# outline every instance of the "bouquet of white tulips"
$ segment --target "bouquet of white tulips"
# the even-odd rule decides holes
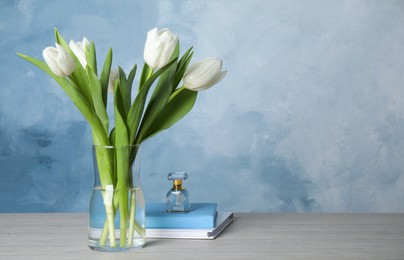
[[[127,76],[121,67],[116,70],[111,70],[112,64],[112,49],[108,50],[101,72],[98,71],[95,45],[85,38],[80,42],[75,42],[71,40],[69,44],[63,39],[59,32],[55,28],[56,46],[44,48],[43,55],[45,62],[19,53],[18,55],[37,66],[52,77],[63,89],[91,126],[93,137],[94,145],[107,146],[117,146],[138,145],[147,139],[170,127],[187,114],[192,108],[196,100],[198,91],[209,88],[225,77],[226,71],[222,71],[222,60],[215,58],[208,58],[188,67],[193,54],[192,46],[180,58],[179,38],[167,29],[159,30],[155,28],[147,33],[147,38],[144,51],[144,63],[134,101],[132,98],[132,87],[136,72],[136,64]],[[109,234],[111,247],[115,245],[113,218],[120,211],[121,236],[120,240],[121,246],[125,246],[126,241],[124,229],[129,226],[136,228],[128,217],[128,195],[127,170],[118,170],[126,167],[113,167],[117,164],[131,165],[136,154],[128,154],[123,154],[112,157],[108,154],[97,154],[101,159],[98,164],[100,178],[103,191],[118,190],[118,198],[113,198],[113,203],[105,203],[107,218],[104,228],[101,243],[105,243]],[[111,126],[107,110],[108,91],[113,92],[114,116],[115,125]]]

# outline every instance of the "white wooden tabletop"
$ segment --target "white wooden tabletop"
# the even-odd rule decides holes
[[[102,260],[113,259],[268,259],[404,259],[404,214],[367,214],[363,213],[343,214],[301,213],[244,213],[236,214],[233,222],[219,237],[213,240],[148,239],[145,247],[139,250],[119,253],[104,253],[91,251],[87,246],[87,214],[81,213],[46,213],[42,214],[0,214],[0,259],[29,259],[55,260],[68,259],[98,259]]]

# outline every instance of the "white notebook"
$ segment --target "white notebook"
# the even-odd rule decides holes
[[[149,238],[166,238],[189,239],[214,239],[232,222],[233,218],[233,212],[217,212],[216,226],[213,228],[203,228],[191,229],[187,228],[181,229],[165,228],[150,228],[146,229],[146,236]]]

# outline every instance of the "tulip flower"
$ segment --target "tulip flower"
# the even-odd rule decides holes
[[[90,42],[84,37],[81,43],[79,40],[78,42],[74,42],[73,40],[70,41],[69,46],[78,59],[83,68],[86,68],[87,64],[86,53],[86,47],[87,49],[90,45]]]
[[[75,63],[73,59],[67,50],[65,50],[62,46],[57,43],[56,44],[56,48],[52,46],[47,47],[43,51],[43,56],[45,60],[45,61],[51,70],[54,74],[61,77],[65,77],[71,75],[75,68]]]
[[[108,88],[108,92],[113,93],[114,93],[114,86],[115,82],[119,75],[119,70],[117,69],[113,70],[111,70],[109,77]]]
[[[190,66],[185,73],[183,79],[185,89],[186,88],[195,91],[199,91],[207,89],[211,87],[223,79],[227,72],[228,71],[222,71],[222,60],[217,58],[207,58],[200,61]]]
[[[159,31],[156,27],[147,33],[147,37],[144,50],[144,59],[148,66],[154,69],[159,69],[163,67],[168,63],[171,56],[176,46],[178,39],[177,35],[173,33],[167,29],[163,29]]]

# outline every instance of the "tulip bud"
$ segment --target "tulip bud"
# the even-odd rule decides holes
[[[119,75],[119,70],[117,69],[113,70],[111,70],[109,77],[108,88],[108,92],[113,93],[114,93],[114,86],[115,82]]]
[[[159,69],[163,67],[168,63],[171,56],[176,46],[178,39],[177,35],[175,35],[167,29],[163,29],[159,31],[156,27],[147,33],[147,37],[144,50],[144,59],[148,66],[154,69]]]
[[[227,72],[228,71],[222,71],[222,60],[217,58],[207,58],[200,61],[190,66],[185,73],[183,79],[185,89],[186,88],[194,91],[198,91],[207,89],[211,87],[223,79]]]
[[[69,76],[74,71],[75,67],[75,63],[73,59],[67,50],[65,50],[62,46],[57,43],[56,44],[56,48],[52,46],[47,47],[43,51],[43,56],[45,60],[45,61],[53,73],[58,76],[63,77]]]
[[[87,64],[86,51],[86,47],[87,49],[90,45],[90,42],[84,37],[81,43],[79,40],[78,42],[74,42],[73,40],[70,41],[69,46],[78,59],[83,68],[86,68]]]

